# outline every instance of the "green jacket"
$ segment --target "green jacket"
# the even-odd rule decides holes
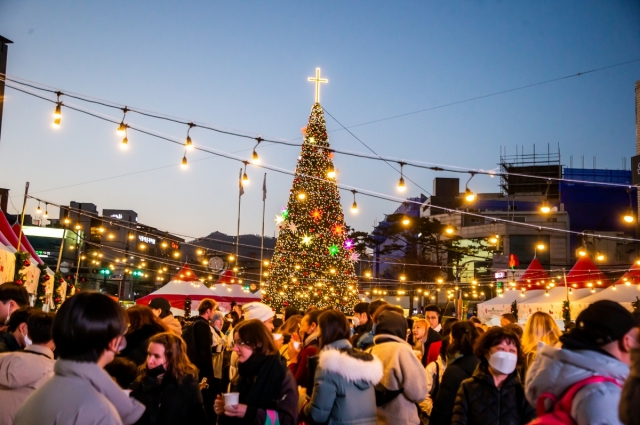
[[[340,340],[326,346],[320,351],[318,367],[315,374],[313,394],[310,402],[304,407],[304,415],[317,423],[326,423],[330,425],[376,425],[376,407],[374,386],[383,378],[383,364],[373,355],[353,348],[348,340]]]

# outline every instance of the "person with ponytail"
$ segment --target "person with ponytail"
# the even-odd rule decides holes
[[[132,386],[131,396],[146,405],[146,410],[135,425],[165,425],[181,423],[187,423],[191,425],[202,425],[206,423],[202,396],[197,380],[198,370],[189,360],[186,353],[186,344],[180,337],[171,332],[164,332],[152,336],[149,340],[146,363],[140,367],[138,376]]]

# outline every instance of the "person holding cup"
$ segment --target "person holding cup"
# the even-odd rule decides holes
[[[216,398],[213,409],[218,416],[218,425],[236,424],[247,424],[264,425],[268,417],[274,423],[278,420],[281,425],[295,425],[297,421],[298,392],[295,380],[279,353],[268,328],[258,319],[245,320],[235,328],[233,333],[234,345],[233,349],[238,359],[238,370],[231,382],[229,392]]]

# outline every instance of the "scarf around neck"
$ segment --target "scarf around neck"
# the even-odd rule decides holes
[[[285,377],[286,371],[286,367],[283,363],[282,357],[278,354],[272,355],[253,355],[243,363],[239,363],[238,368],[238,379],[234,387],[235,391],[240,392],[239,399],[240,403],[253,407],[265,409],[275,409]]]

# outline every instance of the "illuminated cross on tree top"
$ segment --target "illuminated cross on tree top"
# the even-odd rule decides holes
[[[316,86],[315,101],[315,103],[320,103],[320,84],[323,83],[328,83],[328,79],[321,79],[320,76],[321,71],[320,68],[316,68],[316,76],[315,78],[311,77],[308,77],[308,81],[313,82],[315,82]]]

